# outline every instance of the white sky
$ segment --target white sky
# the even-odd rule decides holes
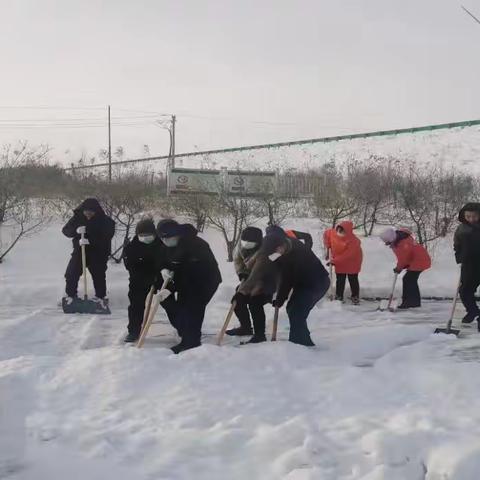
[[[167,154],[168,133],[152,124],[154,117],[140,118],[150,112],[177,113],[177,152],[260,143],[479,118],[480,59],[480,26],[463,12],[457,0],[107,0],[0,0],[0,57],[2,61],[0,88],[0,144],[20,139],[51,144],[56,161],[66,159],[65,150],[77,153],[84,150],[93,155],[106,146],[105,105],[112,104],[114,148],[123,145],[129,158],[142,155],[142,145],[149,144],[151,154]],[[464,5],[480,16],[480,0],[464,0]],[[73,124],[97,125],[79,128],[64,127],[74,118]],[[50,108],[17,108],[26,106],[42,106]],[[57,126],[44,126],[51,121]]]

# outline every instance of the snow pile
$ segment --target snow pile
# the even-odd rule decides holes
[[[309,324],[317,347],[310,349],[287,343],[288,325],[284,314],[280,319],[279,342],[237,347],[238,339],[226,339],[224,347],[215,347],[213,335],[222,323],[235,282],[232,265],[220,262],[225,281],[206,314],[204,346],[175,357],[169,349],[176,341],[163,313],[159,314],[144,349],[128,348],[120,342],[126,326],[126,275],[122,266],[110,266],[109,275],[112,317],[63,315],[55,305],[62,290],[62,276],[69,249],[68,242],[53,228],[19,245],[7,263],[0,267],[2,291],[0,302],[0,477],[15,480],[113,479],[184,480],[249,479],[274,480],[477,480],[480,472],[480,411],[475,408],[480,394],[480,379],[477,373],[480,356],[480,339],[471,328],[459,340],[431,332],[449,316],[448,302],[426,302],[422,310],[392,313],[377,312],[375,302],[364,302],[360,307],[324,302],[313,310]],[[363,281],[367,289],[378,290],[390,278],[393,255],[375,239],[364,242],[367,256]],[[437,251],[437,264],[423,281],[424,289],[449,294],[455,282],[448,242]],[[220,261],[224,258],[220,237],[211,231],[207,234]],[[310,225],[300,223],[291,226],[309,230]]]

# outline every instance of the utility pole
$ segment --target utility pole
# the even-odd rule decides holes
[[[110,108],[110,104],[108,107],[108,165],[109,163],[108,170],[108,175],[109,181],[111,184],[112,178],[112,167],[111,146],[111,121]]]
[[[176,115],[172,115],[171,137],[171,169],[175,168],[175,131],[176,119]]]

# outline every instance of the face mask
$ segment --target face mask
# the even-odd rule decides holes
[[[177,246],[179,241],[179,237],[165,237],[161,239],[165,246],[166,246],[170,248],[175,247]]]
[[[256,242],[253,242],[241,240],[240,244],[242,249],[249,250],[254,248],[258,245],[257,244]]]
[[[272,254],[268,256],[269,260],[273,262],[275,261],[283,255],[279,254],[281,253],[276,252],[272,253]]]
[[[138,238],[140,242],[146,244],[150,244],[155,240],[155,236],[153,235],[144,235],[140,236],[139,234]]]

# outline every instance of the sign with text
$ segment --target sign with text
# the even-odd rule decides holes
[[[169,172],[168,185],[169,193],[196,193],[217,194],[221,192],[223,187],[223,176],[221,170],[185,169],[173,169]]]
[[[276,172],[258,171],[228,171],[226,179],[226,190],[229,195],[250,196],[258,196],[274,194],[276,190]]]

